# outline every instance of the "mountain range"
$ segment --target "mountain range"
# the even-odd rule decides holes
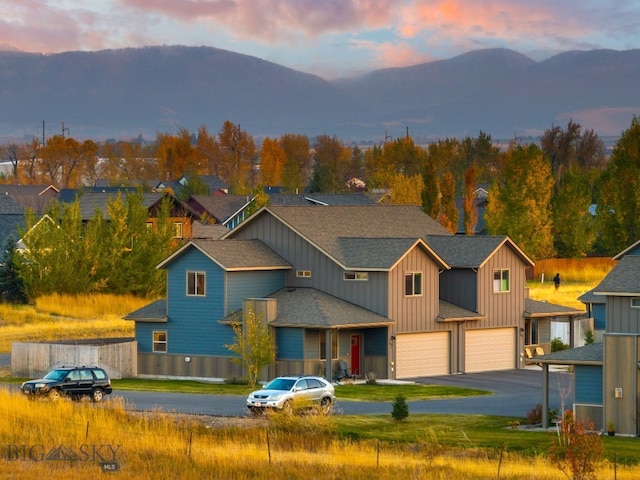
[[[353,78],[329,80],[246,55],[211,47],[162,46],[86,52],[68,52],[48,55],[6,50],[0,52],[0,139],[24,139],[65,133],[79,139],[154,138],[157,132],[174,133],[182,127],[194,132],[203,124],[214,134],[226,119],[234,122],[257,138],[292,133],[335,135],[343,140],[374,143],[408,134],[421,139],[474,136],[483,130],[495,139],[534,136],[555,125],[565,125],[571,119],[603,136],[620,134],[640,110],[640,93],[636,84],[640,74],[640,49],[621,51],[608,50],[570,51],[539,62],[507,48],[472,51],[452,58],[407,67],[376,70]]]

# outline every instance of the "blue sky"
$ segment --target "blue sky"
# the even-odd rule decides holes
[[[640,47],[640,0],[308,0],[0,0],[0,46],[30,52],[54,53],[77,50],[86,51],[156,45],[212,46],[254,56],[299,70],[330,78],[353,75],[374,69],[409,65],[452,57],[471,50],[499,47],[511,48],[538,60],[562,51],[605,48],[624,50]]]

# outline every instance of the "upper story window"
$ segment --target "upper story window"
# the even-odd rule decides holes
[[[204,272],[187,271],[187,296],[205,296],[206,276]]]
[[[405,296],[418,296],[422,295],[422,272],[412,272],[410,273],[405,273]]]
[[[494,293],[499,292],[510,292],[510,283],[509,270],[507,269],[500,270],[494,270],[493,281],[493,289]]]
[[[153,331],[153,343],[152,348],[154,352],[167,353],[167,331]]]
[[[631,298],[631,307],[634,308],[640,308],[640,298],[636,297],[637,298]]]
[[[368,272],[363,272],[345,271],[343,275],[344,280],[355,281],[368,281]]]
[[[173,225],[173,237],[175,238],[182,239],[183,237],[183,226],[182,222],[174,222]]]
[[[296,272],[296,276],[298,277],[305,278],[311,278],[311,271],[307,270],[297,270]]]

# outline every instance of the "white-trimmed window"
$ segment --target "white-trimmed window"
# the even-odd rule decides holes
[[[174,222],[173,225],[173,237],[175,238],[182,239],[183,237],[183,223],[181,222]]]
[[[422,296],[422,272],[411,272],[409,273],[405,273],[405,296]]]
[[[350,271],[345,271],[343,275],[344,280],[347,281],[368,281],[369,277],[368,276],[368,272]]]
[[[327,356],[327,351],[326,353],[327,348],[326,341],[326,331],[320,330],[319,334],[319,338],[320,346],[319,344],[320,359],[326,360]],[[332,344],[331,349],[332,359],[338,359],[338,334],[334,332],[332,335]]]
[[[152,346],[153,352],[160,353],[166,353],[167,351],[168,342],[167,331],[153,331],[153,344]]]
[[[640,308],[640,297],[633,297],[635,298],[631,298],[631,307],[634,308]]]
[[[510,292],[510,277],[508,269],[500,269],[498,270],[494,270],[493,279],[493,287],[494,293],[503,292]]]
[[[187,271],[187,296],[205,296],[206,286],[206,276],[205,272]]]
[[[311,278],[311,271],[309,270],[297,270],[296,272],[296,276],[300,278]]]

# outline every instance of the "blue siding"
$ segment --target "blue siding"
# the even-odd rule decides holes
[[[282,270],[274,271],[254,271],[232,272],[227,273],[227,289],[228,293],[227,302],[229,314],[242,308],[243,300],[247,298],[263,298],[271,294],[284,287],[285,277],[285,272]]]
[[[304,330],[295,328],[278,328],[276,331],[277,355],[277,359],[286,359],[290,360],[303,359]]]
[[[364,355],[383,356],[387,356],[387,327],[383,328],[377,328],[364,330]]]
[[[594,319],[594,329],[599,330],[606,330],[606,311],[605,304],[592,304],[592,315]]]
[[[640,255],[640,245],[638,245],[636,246],[625,254],[626,255]]]
[[[603,372],[601,366],[575,365],[575,403],[599,404],[603,404]]]
[[[138,344],[138,351],[142,353],[151,353],[152,351],[153,331],[167,330],[167,324],[163,323],[150,323],[136,322],[135,329],[135,337]]]

